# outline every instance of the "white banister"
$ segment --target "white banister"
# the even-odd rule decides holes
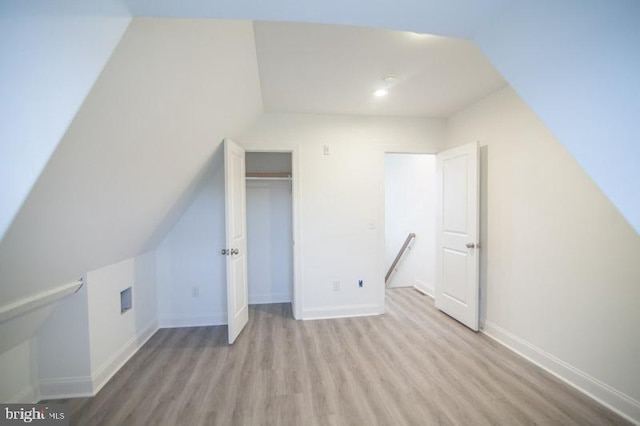
[[[80,280],[70,283],[26,297],[9,304],[0,307],[0,323],[7,321],[35,309],[53,302],[67,295],[79,291],[83,284],[83,280],[81,278]]]

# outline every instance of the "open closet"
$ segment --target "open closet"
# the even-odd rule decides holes
[[[291,153],[283,152],[245,152],[246,166],[247,237],[248,263],[247,267],[248,285],[248,304],[288,303],[293,301],[293,255],[292,198],[292,164]]]

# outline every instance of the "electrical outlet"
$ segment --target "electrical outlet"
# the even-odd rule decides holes
[[[333,291],[340,291],[340,281],[333,281]]]
[[[192,296],[192,297],[197,298],[199,295],[199,287],[197,286],[192,286],[191,292]]]

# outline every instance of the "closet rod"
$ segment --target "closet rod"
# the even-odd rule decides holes
[[[291,180],[291,174],[288,172],[246,172],[246,180]]]
[[[248,176],[247,175],[246,180],[252,180],[271,181],[290,181],[293,179],[290,177],[252,177]]]
[[[289,178],[291,177],[291,173],[289,172],[246,172],[246,177],[257,178]]]

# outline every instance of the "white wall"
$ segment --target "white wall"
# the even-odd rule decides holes
[[[79,291],[64,298],[40,328],[37,335],[37,350],[38,368],[34,374],[37,378],[39,395],[40,399],[61,398],[68,396],[92,396],[93,388],[91,370],[88,299],[88,286],[86,282]]]
[[[39,331],[37,338],[37,371],[30,373],[36,376],[40,399],[53,399],[94,395],[143,344],[158,329],[155,278],[155,252],[150,252],[88,273],[81,291],[64,298]],[[132,286],[133,302],[131,310],[120,314],[120,291]]]
[[[157,248],[158,317],[161,327],[172,327],[226,324],[226,291],[225,258],[219,252],[225,245],[224,218],[224,179],[221,146],[206,167],[194,198],[186,211]]]
[[[250,304],[273,303],[292,302],[293,267],[292,200],[291,181],[247,181],[246,188],[247,207],[248,293]]]
[[[298,163],[293,172],[299,180],[300,216],[300,235],[296,243],[301,253],[301,268],[302,318],[380,313],[384,308],[384,237],[382,223],[384,212],[383,195],[385,150],[434,153],[444,140],[444,120],[292,114],[266,114],[261,117],[251,129],[236,140],[249,150],[294,150]],[[219,254],[224,245],[224,197],[221,148],[217,150],[202,173],[197,192],[188,208],[157,249],[158,308],[160,327],[194,326],[226,323],[226,297],[224,257]],[[323,155],[323,144],[329,144],[331,155]],[[341,290],[333,291],[333,281],[340,281]],[[359,279],[364,281],[364,288],[357,287]]]
[[[300,235],[296,242],[301,253],[302,317],[307,318],[381,313],[384,309],[384,247],[383,217],[384,213],[384,150],[435,153],[445,137],[443,120],[292,114],[265,114],[238,140],[249,149],[257,148],[264,149],[289,147],[295,149],[299,164],[294,173],[299,183],[300,211]],[[323,145],[329,145],[330,155],[323,155]],[[340,282],[340,291],[333,291],[334,281]],[[364,287],[358,288],[358,280],[364,280]]]
[[[127,10],[119,0],[109,0],[84,6],[81,11],[73,10],[78,3],[67,0],[57,1],[55,5],[46,0],[23,1],[5,0],[0,3],[0,72],[0,115],[5,118],[0,123],[0,230],[0,241],[68,127],[130,22]]]
[[[388,281],[388,287],[416,286],[433,295],[435,280],[435,155],[401,154],[387,153],[385,159],[385,272],[390,267],[409,233],[416,233],[415,237]]]
[[[448,120],[447,145],[451,147],[476,140],[480,140],[482,159],[482,196],[481,241],[483,245],[481,318],[487,333],[508,344],[614,407],[640,422],[640,341],[637,337],[640,321],[638,278],[640,274],[640,237],[614,206],[536,116],[512,90],[507,88],[456,114]]]
[[[133,274],[134,292],[133,296],[135,296],[133,313],[135,314],[136,332],[139,335],[142,331],[157,328],[158,318],[157,295],[157,276],[156,251],[150,251],[134,257]]]
[[[37,400],[36,376],[37,368],[35,364],[36,344],[35,339],[28,339],[22,343],[0,354],[0,403],[31,403]]]
[[[87,282],[90,350],[91,371],[94,393],[98,391],[118,370],[155,332],[158,328],[156,313],[155,262],[155,253],[151,252],[87,273]],[[132,306],[130,310],[121,313],[120,292],[129,287],[132,287]]]
[[[219,252],[225,246],[224,211],[224,178],[222,160],[222,147],[218,148],[201,175],[197,191],[186,211],[166,236],[157,249],[158,295],[159,318],[161,327],[172,327],[227,324],[225,258]],[[291,201],[290,182],[272,182],[250,183],[247,187],[248,267],[249,303],[275,303],[291,301],[292,271],[292,254]],[[291,171],[290,156],[248,153],[247,169],[254,171]]]
[[[245,168],[247,173],[250,172],[259,172],[263,173],[267,172],[271,173],[275,172],[292,174],[292,164],[291,153],[285,152],[247,152],[245,156],[246,164]]]

